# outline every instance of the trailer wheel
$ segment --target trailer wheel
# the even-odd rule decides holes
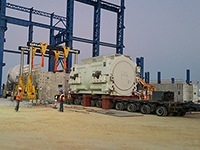
[[[75,99],[74,102],[75,105],[79,105],[79,100],[77,99]]]
[[[156,114],[159,116],[167,116],[168,113],[166,108],[162,106],[160,106],[156,108]]]
[[[185,116],[186,112],[182,112],[181,115],[181,116]]]
[[[96,106],[99,108],[103,107],[102,106],[102,101],[101,100],[97,100],[96,102]]]
[[[138,107],[134,104],[128,104],[127,109],[129,112],[135,112],[136,111],[136,107]]]
[[[173,112],[172,115],[173,116],[177,116],[178,113],[177,112]]]
[[[178,111],[177,116],[183,116],[187,113],[185,112],[179,112]]]
[[[91,107],[94,107],[96,104],[95,100],[91,100],[90,103]]]
[[[150,106],[146,105],[142,105],[140,109],[141,113],[144,114],[149,114],[150,112]]]
[[[124,108],[124,107],[123,103],[119,102],[116,104],[116,109],[119,110],[123,110]]]
[[[114,107],[114,103],[111,101],[109,101],[109,109],[112,109]]]
[[[80,100],[80,105],[84,106],[83,105],[83,99]]]

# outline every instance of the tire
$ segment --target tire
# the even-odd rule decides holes
[[[124,106],[123,103],[119,102],[118,102],[115,107],[117,110],[124,110]]]
[[[172,115],[173,116],[177,116],[179,114],[177,112],[173,112]]]
[[[109,101],[109,109],[111,109],[115,106],[114,105],[112,101]]]
[[[185,112],[179,112],[178,111],[177,116],[183,116],[187,113]]]
[[[163,106],[158,106],[156,109],[156,114],[159,116],[164,116],[162,117],[167,116],[168,113],[166,108]]]
[[[95,100],[91,100],[90,103],[90,104],[91,107],[95,107],[96,105],[96,101]]]
[[[78,105],[78,99],[75,99],[74,102],[75,105]]]
[[[99,108],[103,107],[102,106],[102,101],[98,100],[97,102],[96,100],[96,106]]]
[[[144,114],[150,114],[150,109],[151,111],[150,106],[146,105],[142,105],[140,109],[141,113]]]
[[[80,105],[84,106],[83,105],[83,99],[80,100]]]
[[[130,104],[132,103],[128,104],[127,109],[129,112],[136,112],[136,105],[134,104]]]
[[[185,116],[186,112],[182,112],[181,115],[181,116]]]

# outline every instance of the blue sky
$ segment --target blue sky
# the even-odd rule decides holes
[[[177,79],[186,79],[186,69],[191,69],[191,80],[200,80],[200,66],[199,68],[200,60],[199,58],[200,54],[200,0],[125,0],[125,23],[124,46],[125,44],[124,54],[131,56],[134,62],[136,57],[141,57],[142,55],[145,59],[145,71],[149,71],[151,80],[156,80],[157,71],[162,71],[162,79],[169,79],[173,77]],[[93,7],[81,3],[75,2],[74,23],[74,35],[77,36],[92,39],[93,35]],[[40,10],[65,16],[66,12],[66,0],[36,0],[32,1],[22,0],[7,0],[7,2]],[[6,38],[5,49],[17,50],[19,45],[25,45],[28,39],[28,28],[23,27],[10,24],[8,24],[8,29],[6,32]],[[101,41],[115,43],[116,39],[116,14],[108,11],[102,10],[101,15]],[[7,71],[12,67],[19,64],[20,55],[4,53],[4,61],[6,65],[3,70],[3,82],[5,82]],[[81,59],[91,57],[92,53],[92,45],[78,42],[74,42],[74,48],[80,49],[81,53],[79,56],[79,64],[81,64]],[[49,30],[36,27],[34,27],[34,31],[33,38],[35,42],[49,42]],[[28,15],[29,14],[8,9],[7,7],[6,14],[9,16],[14,16],[19,18],[28,19]],[[100,55],[115,53],[115,49],[104,47],[100,47]],[[33,21],[37,21],[43,23],[50,23],[48,18],[41,17],[34,15],[33,17]],[[109,2],[120,4],[120,0],[106,0]],[[34,61],[37,64],[41,62],[41,58],[37,57]],[[45,68],[42,70],[47,70],[47,58],[45,61]]]

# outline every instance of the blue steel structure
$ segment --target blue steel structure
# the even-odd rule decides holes
[[[186,83],[189,84],[190,84],[190,70],[188,68],[186,71]]]
[[[161,84],[161,72],[159,72],[161,71],[157,72],[157,84]]]
[[[141,58],[136,58],[136,63],[138,67],[139,65],[140,69],[140,77],[143,81],[144,77],[144,57],[139,57]]]
[[[145,81],[148,85],[150,82],[150,73],[149,72],[145,72]]]
[[[34,26],[43,28],[50,29],[50,33],[49,44],[54,46],[64,43],[67,47],[73,48],[73,41],[77,41],[86,43],[93,44],[93,52],[92,56],[94,57],[99,55],[99,45],[114,48],[116,48],[116,53],[123,54],[123,50],[124,46],[123,44],[124,26],[124,8],[125,10],[124,1],[126,0],[121,0],[121,6],[117,5],[101,0],[67,0],[67,12],[66,17],[60,16],[53,13],[49,13],[31,8],[26,7],[8,3],[6,3],[6,0],[0,0],[0,87],[2,83],[2,69],[5,64],[3,62],[3,52],[16,53],[12,50],[4,50],[4,43],[5,39],[4,38],[5,32],[7,28],[7,23],[13,24],[21,26],[28,27],[29,29],[28,38],[28,42],[33,42],[33,28]],[[94,6],[94,19],[93,36],[93,40],[73,36],[73,27],[74,5],[74,1],[75,1],[89,5]],[[117,31],[116,44],[109,43],[100,41],[100,26],[101,8],[112,12],[117,13]],[[24,12],[29,13],[29,20],[26,20],[10,16],[6,16],[6,8],[12,9]],[[46,24],[33,21],[32,14],[50,18],[50,24]],[[53,72],[54,66],[54,60],[53,56],[49,55],[49,61],[48,70]],[[67,68],[71,68],[72,64],[72,54],[70,53],[67,60]],[[56,25],[61,22],[63,23],[64,27],[57,27]],[[63,65],[63,59],[59,59],[58,64]],[[52,24],[54,20],[58,20],[56,24]],[[55,35],[54,31],[58,31],[59,33]]]
[[[171,84],[174,84],[175,82],[175,78],[171,78]]]

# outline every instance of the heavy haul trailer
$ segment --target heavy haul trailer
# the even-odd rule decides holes
[[[124,111],[126,110],[130,112],[140,112],[143,114],[155,114],[159,116],[169,116],[167,115],[174,116],[184,116],[187,112],[196,111],[200,111],[200,105],[196,104],[192,102],[174,102],[173,99],[169,99],[169,95],[174,93],[172,92],[159,92],[159,95],[158,93],[154,93],[155,96],[156,94],[156,99],[150,100],[141,100],[134,96],[110,96],[102,95],[104,96],[98,95],[86,95],[72,94],[73,104],[78,105],[88,106],[101,108],[108,109],[114,109],[114,108],[118,110]],[[85,104],[84,105],[84,100],[85,96],[89,98],[89,103],[85,102]],[[105,105],[109,106],[110,107],[106,107]]]
[[[71,69],[69,82],[72,94],[73,103],[77,105],[102,107],[104,109],[110,109],[115,108],[118,110],[127,110],[131,112],[138,111],[144,114],[155,113],[159,116],[166,116],[170,114],[182,116],[187,112],[191,110],[191,106],[187,103],[181,103],[173,102],[173,93],[160,93],[158,92],[153,94],[153,100],[139,100],[139,96],[132,96],[138,94],[137,87],[138,83],[141,83],[141,79],[138,77],[140,73],[140,68],[132,61],[130,56],[121,55],[117,54],[112,54],[108,55],[104,55],[83,60],[82,61],[83,65],[79,65],[75,64]],[[151,88],[153,87],[146,86],[146,88]]]

